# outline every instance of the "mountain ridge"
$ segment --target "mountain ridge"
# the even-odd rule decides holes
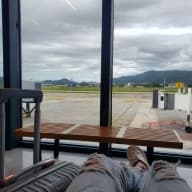
[[[160,84],[165,82],[168,83],[182,82],[186,84],[192,84],[192,71],[180,70],[172,70],[158,71],[152,70],[140,74],[128,76],[118,77],[120,78],[114,78],[114,82],[118,84],[137,83],[146,83],[150,84],[155,83]]]
[[[171,83],[182,82],[186,84],[192,84],[192,71],[180,70],[170,70],[158,71],[153,70],[149,71],[146,71],[146,72],[135,75],[124,76],[116,78],[113,78],[113,83],[116,84],[121,84],[125,85],[129,83],[136,84],[161,84],[165,82],[167,84]],[[42,81],[43,84],[62,85],[74,86],[79,85],[97,85],[100,83],[94,82],[89,82],[83,81],[79,83],[74,81],[63,78],[59,80],[46,80]]]

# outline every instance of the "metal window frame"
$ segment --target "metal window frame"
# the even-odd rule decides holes
[[[4,88],[16,88],[20,89],[21,87],[21,59],[21,25],[20,4],[20,0],[1,0],[2,6],[2,25],[3,47],[3,66]],[[17,146],[17,140],[14,132],[15,128],[22,127],[21,110],[21,101],[13,98],[9,100],[5,107],[6,113],[5,121],[6,129],[6,149],[10,149]]]
[[[107,127],[110,129],[112,125],[112,90],[113,68],[113,48],[114,18],[114,0],[102,0],[102,27],[101,58],[101,77],[100,108],[100,125],[102,130],[102,127]],[[101,153],[108,154],[110,149],[111,149],[111,145],[106,143],[100,143],[100,148],[99,148]]]

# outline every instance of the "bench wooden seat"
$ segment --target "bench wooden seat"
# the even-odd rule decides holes
[[[49,138],[57,140],[61,139],[70,140],[82,141],[97,142],[120,144],[135,145],[146,146],[152,151],[149,153],[153,153],[153,147],[157,147],[176,148],[181,149],[183,148],[183,144],[181,140],[176,131],[171,130],[167,129],[162,129],[140,128],[111,127],[111,128],[93,125],[67,124],[65,123],[41,123],[41,138]],[[19,137],[33,137],[34,131],[33,125],[28,127],[16,129],[16,135]]]
[[[99,126],[93,125],[79,125],[75,124],[57,123],[42,123],[41,126],[41,138],[63,139],[70,140],[88,141],[99,142],[113,143],[120,144],[132,144],[146,146],[158,147],[181,148],[183,147],[183,144],[177,133],[175,131],[166,129],[134,128],[126,128],[114,127],[110,128],[104,127],[100,128]],[[28,126],[30,127],[16,129],[16,135],[19,137],[33,137],[34,130],[33,126]]]

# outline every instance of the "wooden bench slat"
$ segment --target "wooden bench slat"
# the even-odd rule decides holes
[[[165,129],[135,128],[129,128],[125,129],[125,127],[121,128],[117,127],[110,127],[112,128],[104,127],[100,128],[100,126],[94,125],[80,125],[61,123],[41,123],[41,138],[63,139],[72,140],[86,141],[99,142],[103,142],[121,144],[131,144],[144,146],[159,147],[182,148],[183,144],[180,139],[178,135],[172,130]],[[21,137],[25,136],[28,137],[33,137],[34,132],[33,125],[26,128],[16,129],[16,136]]]

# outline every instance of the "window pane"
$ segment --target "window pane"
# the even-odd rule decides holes
[[[191,135],[185,133],[186,107],[190,105],[184,107],[178,106],[180,102],[187,102],[187,95],[182,93],[184,99],[178,99],[177,90],[175,86],[175,82],[182,82],[186,85],[191,84],[191,73],[192,66],[191,62],[192,38],[192,24],[190,20],[191,17],[192,1],[174,1],[174,6],[172,1],[158,0],[159,1],[148,0],[128,0],[115,0],[115,29],[114,52],[114,78],[113,113],[113,125],[137,128],[156,128],[161,129],[165,128],[178,131],[177,132],[184,142],[184,146],[185,152],[190,152],[191,146]],[[158,95],[159,103],[158,109],[152,109],[152,92],[154,88],[162,91]]]
[[[56,122],[82,124],[99,124],[99,96],[100,90],[99,86],[100,80],[100,58],[101,36],[101,0],[97,1],[93,0],[58,0],[54,1],[50,0],[22,0],[22,39],[23,59],[23,80],[28,81],[25,85],[29,86],[29,81],[34,82],[41,82],[44,93],[44,100],[42,106],[42,122]],[[23,122],[27,125],[32,123],[32,118],[25,118]]]

